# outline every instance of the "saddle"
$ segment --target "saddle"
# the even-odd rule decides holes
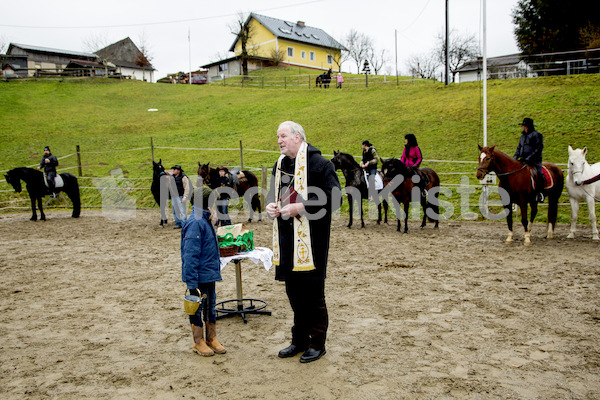
[[[545,182],[544,191],[553,187],[555,183],[553,178],[547,167],[543,166],[542,165],[543,176],[544,175]],[[537,172],[535,168],[528,166],[530,172],[530,176],[533,190],[534,189],[536,189],[536,178]]]
[[[64,182],[60,174],[56,174],[55,181],[54,179],[55,184],[55,188],[60,188],[64,187]],[[48,186],[49,188],[46,174],[44,174],[44,183],[47,188]]]

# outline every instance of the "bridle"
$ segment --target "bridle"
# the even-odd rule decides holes
[[[500,177],[505,176],[511,175],[513,174],[521,171],[527,167],[527,164],[523,163],[523,165],[520,169],[512,171],[501,173],[496,172],[496,176]],[[485,173],[487,175],[489,172],[489,165],[488,168],[479,167],[478,166],[477,171],[481,171]]]

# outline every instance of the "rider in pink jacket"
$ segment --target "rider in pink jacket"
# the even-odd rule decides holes
[[[405,147],[402,154],[401,161],[408,167],[414,171],[414,173],[418,175],[420,179],[416,184],[421,190],[423,196],[426,197],[427,193],[426,187],[428,183],[428,178],[418,169],[421,163],[423,158],[419,147],[418,146],[416,138],[414,134],[405,134]]]

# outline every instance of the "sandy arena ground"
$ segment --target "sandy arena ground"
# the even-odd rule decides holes
[[[326,289],[330,318],[327,354],[317,362],[302,365],[296,358],[278,359],[277,352],[289,343],[292,316],[282,284],[274,280],[274,271],[248,262],[243,264],[244,296],[266,300],[273,316],[251,315],[246,325],[238,316],[217,321],[219,337],[229,353],[204,358],[191,352],[191,330],[181,302],[185,288],[180,279],[179,231],[160,227],[158,210],[137,211],[135,220],[117,223],[105,219],[100,211],[83,210],[81,219],[72,219],[68,211],[49,211],[47,222],[30,222],[28,213],[0,215],[2,250],[0,257],[0,399],[207,399],[597,399],[600,395],[600,316],[598,292],[600,281],[600,246],[592,241],[589,226],[579,227],[578,240],[567,240],[568,226],[560,224],[554,241],[543,239],[544,225],[535,225],[530,248],[522,245],[522,229],[516,224],[514,244],[504,244],[506,224],[490,222],[443,222],[438,230],[418,228],[418,221],[410,221],[408,236],[395,232],[395,221],[379,227],[370,219],[364,229],[345,229],[346,218],[334,220]],[[223,281],[217,284],[218,301],[235,298],[235,269],[231,263],[223,271]],[[257,246],[270,247],[271,223],[251,223]]]

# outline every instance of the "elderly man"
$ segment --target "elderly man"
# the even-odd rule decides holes
[[[273,169],[273,183],[267,199],[266,210],[269,216],[274,219],[273,232],[274,263],[276,267],[276,279],[285,282],[286,291],[294,316],[291,345],[280,351],[278,355],[282,358],[292,357],[303,352],[299,362],[307,363],[317,360],[326,353],[325,344],[328,322],[328,314],[325,299],[325,283],[331,224],[331,212],[340,205],[337,200],[333,205],[332,195],[333,189],[341,190],[339,181],[332,163],[323,157],[318,149],[307,143],[303,128],[295,122],[287,121],[280,124],[277,133],[278,143],[281,154]]]
[[[187,218],[187,207],[188,201],[193,190],[193,186],[190,179],[185,175],[181,166],[179,164],[172,166],[172,174],[177,192],[177,195],[171,194],[171,201],[173,209],[173,214],[175,222],[174,229],[181,229],[185,223]]]

